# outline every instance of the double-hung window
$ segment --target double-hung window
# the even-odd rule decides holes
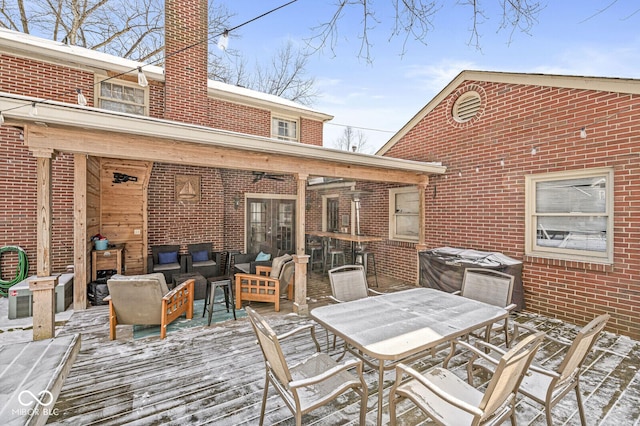
[[[419,193],[417,187],[405,187],[401,188],[394,188],[389,190],[389,218],[390,222],[389,227],[389,238],[393,240],[418,241],[419,237]]]
[[[587,261],[603,263],[613,263],[613,168],[600,168],[576,171],[526,176],[526,196],[527,210],[525,243],[527,255],[578,261]]]
[[[134,83],[130,83],[126,81],[113,79],[99,82],[97,92],[97,98],[98,102],[97,107],[112,111],[143,115],[148,115],[148,99],[147,90]]]
[[[297,141],[299,140],[298,129],[298,124],[297,120],[276,117],[272,117],[272,125],[271,134],[272,138],[281,139],[279,140]]]

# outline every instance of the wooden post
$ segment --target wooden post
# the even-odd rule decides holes
[[[54,155],[54,151],[50,149],[31,150],[37,161],[37,270],[37,278],[29,282],[29,287],[33,295],[33,340],[41,340],[55,337],[55,287],[58,282],[58,276],[51,276],[52,214],[52,159]]]
[[[297,181],[296,238],[296,255],[293,256],[295,265],[295,291],[294,296],[293,311],[304,316],[308,315],[309,311],[306,298],[307,292],[307,265],[309,260],[309,256],[305,254],[306,226],[306,187],[308,175],[304,174],[297,174]]]
[[[82,154],[75,154],[74,157],[74,286],[73,307],[74,311],[84,310],[87,308],[88,254],[90,250],[87,232],[87,156]]]
[[[59,275],[46,277],[39,277],[32,279],[29,283],[29,289],[32,293],[33,303],[33,340],[36,341],[55,337],[55,287],[58,285]]]
[[[419,286],[420,274],[420,265],[419,252],[426,250],[426,231],[425,227],[426,215],[426,187],[428,183],[428,177],[426,177],[424,182],[417,185],[419,194],[418,196],[419,204],[419,218],[418,243],[416,246],[416,266],[417,264],[415,279],[416,286]]]
[[[51,174],[53,150],[41,150],[39,151],[33,151],[33,155],[37,157],[37,259],[37,277],[47,277],[51,275],[51,250],[52,232],[51,228],[52,216],[52,195]]]

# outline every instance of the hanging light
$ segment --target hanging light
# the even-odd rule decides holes
[[[582,127],[580,132],[580,136],[583,140],[584,139],[587,137],[586,127]]]
[[[223,34],[219,37],[217,44],[217,47],[221,50],[225,52],[228,47],[229,39],[229,32],[228,30],[224,30]]]
[[[36,102],[33,102],[32,105],[31,109],[29,113],[30,116],[37,116],[38,114],[38,112]]]
[[[142,70],[142,67],[138,67],[138,84],[142,87],[147,87],[148,85],[148,81],[145,75]]]
[[[86,106],[87,104],[87,100],[85,96],[83,94],[81,89],[79,88],[76,89],[77,95],[77,103],[82,106]]]

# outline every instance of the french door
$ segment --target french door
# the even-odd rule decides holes
[[[247,220],[246,227],[246,245],[248,253],[255,253],[259,252],[262,245],[266,245],[284,252],[291,253],[295,252],[295,200],[291,199],[265,198],[248,198],[246,203],[247,209],[246,216]]]

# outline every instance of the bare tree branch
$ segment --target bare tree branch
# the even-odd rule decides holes
[[[336,139],[334,143],[334,147],[338,149],[355,152],[364,152],[367,146],[367,139],[365,135],[359,130],[355,130],[350,126],[345,127],[342,135]]]

